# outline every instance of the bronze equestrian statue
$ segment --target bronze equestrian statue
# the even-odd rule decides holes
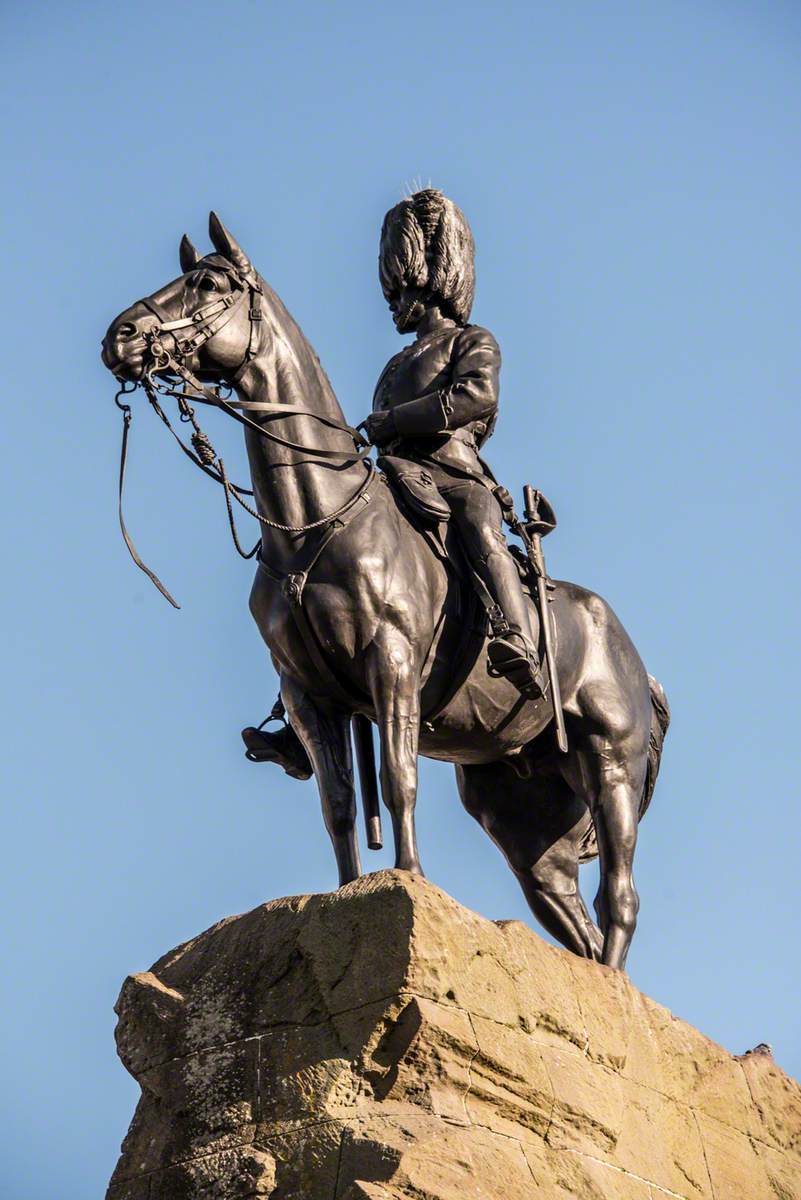
[[[550,583],[556,662],[570,749],[562,754],[554,743],[550,680],[536,653],[541,623],[514,559],[501,541],[499,490],[477,452],[490,433],[497,406],[498,348],[488,331],[466,325],[472,298],[472,237],[457,208],[431,189],[396,206],[385,221],[381,254],[382,283],[400,331],[416,330],[418,341],[393,359],[376,388],[375,411],[365,423],[369,436],[387,450],[384,473],[376,473],[362,437],[348,425],[312,347],[281,302],[213,213],[209,221],[214,252],[201,258],[184,237],[180,276],[114,319],[103,342],[103,362],[119,380],[142,384],[161,419],[163,395],[177,396],[181,415],[194,426],[190,456],[224,487],[229,510],[248,493],[230,480],[195,417],[196,402],[215,404],[244,425],[255,509],[261,529],[250,608],[273,659],[291,728],[283,732],[287,761],[300,776],[313,768],[342,883],[360,875],[350,721],[375,721],[379,735],[381,792],[392,819],[398,868],[420,873],[414,821],[418,754],[455,763],[461,801],[503,851],[539,921],[571,951],[623,969],[636,922],[638,900],[631,875],[638,823],[652,796],[669,716],[663,689],[649,676],[622,626],[603,599],[569,582]],[[602,867],[594,924],[578,890],[578,865],[598,854]]]

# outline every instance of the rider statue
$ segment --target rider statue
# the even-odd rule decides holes
[[[474,242],[468,222],[457,206],[437,189],[426,188],[403,200],[387,213],[382,228],[379,262],[380,282],[399,334],[415,333],[416,339],[391,359],[378,380],[371,413],[363,424],[369,439],[383,451],[379,464],[400,487],[410,507],[427,520],[452,519],[488,610],[491,632],[487,653],[492,671],[506,677],[526,698],[539,699],[545,689],[530,612],[518,570],[503,535],[501,500],[505,493],[478,454],[494,429],[498,409],[500,350],[490,331],[468,322],[475,293]],[[288,726],[275,735],[248,729],[243,734],[252,759],[278,761],[295,777],[307,777],[311,770],[300,742]]]
[[[496,492],[504,493],[478,453],[494,429],[498,407],[500,352],[492,333],[468,322],[475,290],[474,243],[469,225],[459,208],[436,188],[419,191],[395,206],[384,218],[378,266],[381,284],[399,334],[414,332],[417,339],[392,358],[381,375],[374,395],[373,412],[364,423],[370,441],[408,464],[394,466],[414,507],[429,515],[454,520],[465,553],[492,601],[488,607],[492,632],[487,654],[494,672],[506,676],[526,697],[537,699],[544,689],[534,634],[517,567],[502,532],[502,511]]]

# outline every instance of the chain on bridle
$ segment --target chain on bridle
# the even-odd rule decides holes
[[[175,608],[180,607],[158,577],[141,559],[127,530],[122,510],[129,433],[133,411],[124,398],[142,387],[151,406],[190,460],[224,489],[228,519],[235,548],[242,557],[249,560],[259,551],[260,538],[249,552],[241,547],[234,516],[232,499],[264,526],[288,533],[304,533],[333,522],[352,507],[366,491],[376,469],[368,456],[372,447],[356,428],[301,406],[231,399],[232,391],[219,384],[207,388],[184,363],[231,321],[246,301],[248,305],[249,329],[248,345],[242,362],[231,379],[235,384],[258,353],[259,331],[263,318],[261,308],[262,284],[253,270],[241,271],[232,264],[214,264],[214,268],[226,272],[235,290],[197,309],[192,315],[173,321],[152,296],[140,301],[159,322],[144,333],[146,359],[139,380],[121,384],[114,401],[124,414],[119,479],[119,519],[122,535],[133,560]],[[334,512],[300,527],[282,524],[265,517],[242,497],[253,496],[253,491],[230,481],[223,461],[200,426],[190,400],[218,408],[261,437],[292,451],[343,464],[366,460],[367,474],[355,493]],[[260,413],[267,420],[299,415],[313,418],[330,428],[344,432],[353,438],[355,449],[349,452],[308,446],[288,441],[246,415],[247,410]],[[177,399],[180,420],[193,427],[189,445],[179,436],[162,407],[159,396]],[[169,376],[176,376],[181,382],[181,391],[171,386]],[[162,340],[164,333],[172,336],[173,347],[168,349]],[[177,330],[194,330],[187,338],[177,337]]]

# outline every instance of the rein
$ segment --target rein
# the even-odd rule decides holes
[[[239,294],[231,293],[197,310],[193,315],[173,322],[151,296],[141,301],[160,323],[145,334],[150,362],[144,369],[141,378],[129,387],[123,382],[114,399],[124,416],[120,460],[118,510],[121,533],[132,559],[174,608],[181,608],[158,577],[141,559],[127,529],[123,512],[123,497],[132,409],[122,398],[142,386],[151,405],[189,459],[224,489],[229,524],[236,551],[247,560],[259,552],[260,538],[249,552],[243,550],[237,533],[232,504],[232,498],[264,526],[288,533],[304,533],[336,521],[364,496],[376,470],[373,461],[367,458],[372,447],[356,428],[304,407],[253,401],[230,401],[217,389],[206,388],[181,361],[222,330],[249,296],[250,334],[245,358],[232,379],[236,381],[255,357],[261,311],[259,301],[263,288],[252,272],[243,273],[228,264],[224,268],[238,288]],[[223,461],[198,423],[189,400],[216,407],[262,437],[292,451],[343,464],[366,461],[367,473],[354,494],[338,509],[317,520],[300,526],[285,525],[265,517],[242,498],[254,493],[229,481]],[[311,417],[328,427],[348,434],[355,443],[352,452],[305,446],[285,439],[245,415],[247,411],[262,413],[271,420],[289,416]],[[193,425],[190,448],[176,432],[160,404],[159,395],[177,399],[181,420]],[[174,374],[183,382],[182,392],[156,380],[155,375]],[[195,332],[183,341],[174,335],[177,330],[192,327]],[[173,337],[174,349],[171,353],[160,339],[165,332]]]
[[[134,562],[151,580],[158,590],[174,608],[180,609],[180,605],[175,600],[155,573],[141,559],[128,532],[124,517],[123,500],[129,433],[132,420],[132,410],[129,404],[121,400],[122,396],[129,395],[136,390],[136,385],[127,389],[124,383],[115,396],[115,402],[123,413],[123,426],[119,474],[118,501],[118,515],[121,532],[127,548]]]

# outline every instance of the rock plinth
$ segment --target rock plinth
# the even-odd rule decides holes
[[[736,1058],[636,990],[625,976],[551,947],[520,922],[493,923],[467,910],[433,885],[399,872],[380,872],[327,895],[278,900],[219,924],[126,981],[118,1001],[117,1049],[143,1091],[107,1195],[113,1200],[545,1200],[801,1200],[801,1090],[764,1052]]]

